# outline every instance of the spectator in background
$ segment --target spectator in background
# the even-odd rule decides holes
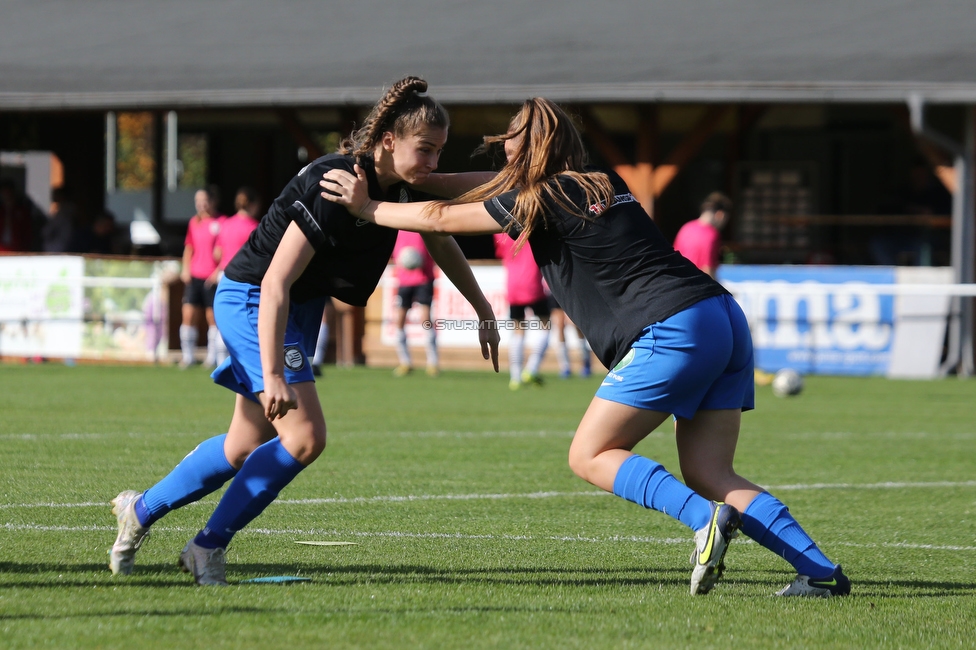
[[[592,374],[591,361],[591,348],[581,330],[570,320],[556,300],[550,293],[548,299],[551,315],[552,328],[555,332],[555,340],[553,344],[555,348],[559,367],[559,374],[560,378],[566,379],[572,376],[569,354],[566,337],[566,330],[567,326],[575,329],[579,342],[579,349],[581,364],[579,372],[580,377],[587,378]]]
[[[321,376],[322,372],[321,367],[325,360],[328,350],[330,335],[329,321],[335,317],[335,309],[331,299],[328,295],[325,299],[325,304],[318,334],[312,361],[313,376]]]
[[[420,307],[420,322],[429,322],[431,318],[431,309],[434,292],[434,262],[428,251],[420,234],[402,231],[398,235],[393,254],[395,265],[394,273],[398,283],[398,290],[396,298],[397,318],[397,352],[399,364],[394,370],[394,376],[403,377],[412,371],[412,363],[407,342],[407,336],[405,328],[407,313],[415,303]],[[426,352],[427,374],[432,377],[439,375],[439,366],[435,327],[428,330],[428,339],[426,343]]]
[[[196,191],[194,198],[197,213],[190,219],[184,244],[183,264],[181,276],[185,286],[184,290],[180,336],[182,355],[181,367],[185,368],[194,364],[198,333],[198,324],[205,315],[208,328],[207,365],[215,365],[217,330],[213,314],[213,303],[219,272],[214,250],[221,223],[217,218],[216,207],[219,201],[217,189],[213,186]]]
[[[214,256],[218,263],[219,272],[223,272],[227,265],[244,244],[258,225],[261,207],[256,191],[249,187],[240,187],[235,197],[235,207],[237,211],[234,215],[223,220],[220,225],[220,229],[215,241]]]
[[[516,321],[509,344],[510,390],[518,390],[524,384],[543,384],[539,370],[548,345],[549,333],[550,308],[543,284],[543,276],[527,241],[517,250],[515,242],[505,233],[495,233],[494,238],[497,257],[501,259],[506,272],[506,286],[511,320]],[[543,323],[543,329],[530,342],[530,353],[528,362],[523,371],[523,363],[527,324],[526,307]]]
[[[77,214],[77,209],[65,188],[59,187],[52,190],[52,199],[53,207],[52,212],[42,230],[42,251],[47,252],[65,253],[69,251],[72,244]]]
[[[13,179],[5,178],[0,183],[0,252],[26,252],[31,250],[34,214],[39,211],[27,197],[21,192]]]
[[[110,210],[104,210],[95,217],[91,227],[92,235],[90,252],[103,255],[114,254],[124,254],[128,252],[125,248],[122,235],[116,225],[115,215]]]
[[[214,256],[218,263],[218,282],[227,265],[248,239],[253,231],[258,227],[261,206],[256,191],[249,187],[240,187],[235,197],[235,207],[237,211],[233,216],[225,219],[221,222],[214,248]],[[227,351],[218,329],[216,336],[215,349],[215,361],[218,366],[227,356]]]
[[[102,255],[122,254],[128,252],[121,240],[120,234],[116,227],[114,214],[104,209],[93,218],[81,213],[74,225],[69,251],[75,253],[88,253]]]
[[[731,200],[720,192],[713,192],[706,197],[701,206],[700,215],[697,219],[684,224],[679,231],[674,242],[674,249],[711,277],[716,278],[719,264],[720,246],[720,232],[729,219],[732,207]]]

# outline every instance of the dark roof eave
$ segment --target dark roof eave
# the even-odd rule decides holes
[[[648,82],[644,83],[503,85],[461,86],[439,85],[435,96],[445,104],[490,104],[517,103],[528,97],[541,96],[560,102],[598,103],[635,102],[711,103],[904,103],[911,97],[920,97],[927,103],[976,104],[976,83],[885,82]],[[136,90],[93,92],[0,92],[0,110],[104,110],[182,108],[201,108],[370,105],[377,100],[377,89],[372,87],[316,88],[217,89],[213,90]]]

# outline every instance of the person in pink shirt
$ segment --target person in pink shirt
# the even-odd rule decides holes
[[[715,279],[719,265],[720,243],[720,232],[726,223],[731,212],[732,204],[729,198],[717,191],[708,195],[702,204],[699,217],[692,221],[685,223],[678,232],[673,245],[674,249],[704,272]]]
[[[221,222],[215,245],[214,255],[218,263],[218,268],[222,272],[237,252],[244,244],[259,224],[260,203],[256,193],[251,187],[241,187],[235,197],[235,207],[237,211],[233,216],[225,219]]]
[[[218,264],[217,269],[218,281],[227,265],[248,239],[253,231],[258,227],[260,211],[260,203],[256,192],[251,187],[240,187],[235,197],[235,207],[237,211],[234,216],[221,220],[220,229],[215,241],[214,256]],[[218,366],[228,355],[218,328],[215,343],[215,362]]]
[[[399,231],[393,253],[393,258],[395,265],[394,274],[398,284],[398,290],[396,298],[397,317],[397,352],[399,364],[394,371],[395,376],[402,377],[412,372],[412,363],[408,347],[405,326],[407,313],[414,304],[420,309],[420,322],[430,322],[434,290],[435,268],[434,262],[427,250],[422,235],[413,232]],[[436,338],[436,328],[430,327],[426,347],[427,374],[435,378],[439,373],[439,365]]]
[[[509,345],[510,389],[517,390],[524,384],[542,385],[539,369],[548,344],[550,311],[548,300],[543,284],[543,278],[527,240],[517,251],[514,240],[505,233],[495,233],[494,238],[496,257],[501,259],[507,275],[506,286],[511,318],[515,325]],[[527,328],[526,307],[543,324],[538,333],[529,342],[530,353],[528,361],[523,371],[524,348]]]
[[[196,213],[189,221],[185,241],[181,278],[185,286],[183,300],[180,336],[182,355],[181,367],[185,368],[194,364],[197,341],[197,325],[205,315],[208,328],[207,365],[215,365],[217,331],[213,314],[213,300],[219,275],[218,266],[214,250],[221,223],[217,213],[218,194],[214,185],[196,192],[194,198]]]

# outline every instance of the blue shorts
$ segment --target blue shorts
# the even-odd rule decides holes
[[[751,335],[745,316],[733,298],[727,294],[703,300],[663,321],[648,326],[622,360],[607,375],[597,392],[596,397],[643,409],[672,413],[675,417],[691,419],[698,410],[738,409],[747,410],[754,408],[754,357]]]
[[[219,330],[230,356],[210,375],[215,382],[257,402],[255,394],[264,390],[257,326],[261,287],[224,278],[219,283],[214,301],[214,316]],[[288,384],[315,381],[309,359],[313,356],[326,298],[318,298],[301,303],[290,302],[284,340],[284,376]]]

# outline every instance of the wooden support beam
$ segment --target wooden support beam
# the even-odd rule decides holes
[[[711,106],[693,128],[691,132],[672,150],[662,164],[654,170],[653,179],[653,189],[654,197],[660,197],[663,192],[684,167],[689,162],[698,154],[703,146],[711,136],[724,116],[731,106]]]
[[[643,107],[638,127],[636,155],[634,161],[629,160],[586,107],[580,108],[579,113],[588,139],[627,184],[633,194],[649,214],[653,216],[655,201],[681,171],[700,151],[731,106],[710,106],[691,131],[668,156],[662,164],[656,166],[658,129],[656,106]]]
[[[659,127],[657,105],[640,107],[635,157],[634,174],[636,188],[634,192],[635,197],[649,215],[654,219],[655,213],[655,195],[653,190],[656,171],[655,164],[657,156]]]
[[[607,133],[589,109],[582,107],[578,111],[584,127],[586,137],[597,149],[603,157],[622,178],[635,197],[649,215],[653,217],[653,176],[654,172],[653,161],[657,131],[656,108],[642,113],[638,128],[637,163],[632,163]]]
[[[583,125],[586,136],[599,151],[605,160],[613,167],[630,164],[627,157],[605,131],[599,122],[587,107],[581,107],[578,112]]]

